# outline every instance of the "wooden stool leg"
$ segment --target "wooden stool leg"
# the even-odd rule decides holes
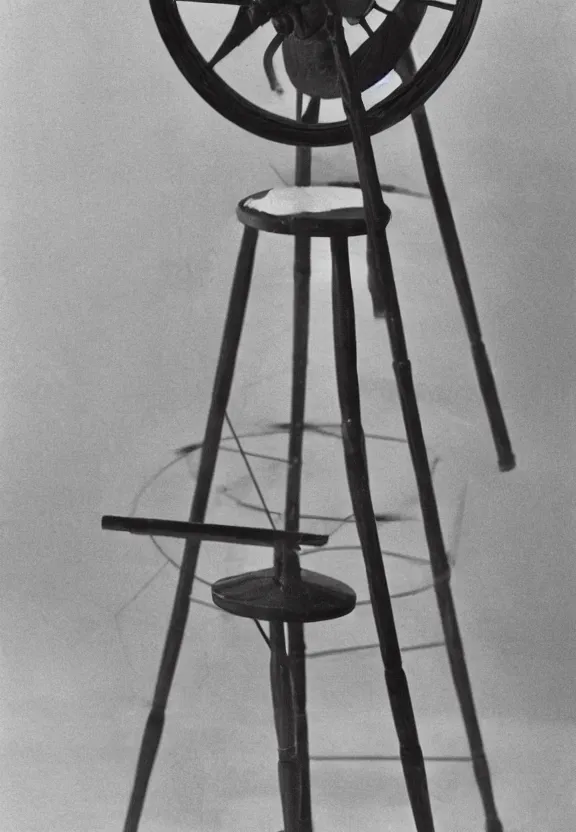
[[[286,650],[286,641],[283,621],[270,622],[270,683],[272,696],[275,726],[278,744],[278,775],[284,826],[283,832],[300,832],[299,821],[301,796],[301,782],[299,761],[297,755],[295,713],[291,669]]]
[[[372,301],[373,312],[374,318],[384,318],[386,314],[385,299],[382,290],[382,281],[378,279],[373,247],[369,236],[367,239],[367,256],[368,278],[368,286]]]
[[[299,236],[295,238],[293,325],[292,387],[291,419],[288,455],[289,461],[285,510],[285,528],[289,531],[298,531],[300,524],[300,509],[307,372],[309,333],[310,304],[311,238]],[[306,678],[304,624],[299,623],[288,623],[289,650],[294,696],[297,751],[300,779],[299,832],[312,832],[310,772],[308,727],[306,708]]]
[[[435,584],[435,590],[451,671],[467,734],[475,776],[485,811],[487,832],[502,832],[502,826],[497,814],[489,769],[484,749],[454,603],[450,585],[450,569],[444,544],[430,467],[420,418],[395,285],[393,279],[387,287],[387,319],[394,369],[413,466],[416,478],[426,537]],[[384,236],[379,254],[390,259],[387,241]],[[393,273],[390,266],[387,273]]]
[[[492,370],[483,339],[471,286],[447,192],[444,182],[426,110],[422,107],[412,112],[412,119],[415,130],[427,182],[452,277],[465,324],[478,380],[496,448],[500,471],[509,471],[515,467],[515,460]],[[404,83],[413,78],[417,70],[413,55],[409,49],[397,66],[397,71]]]
[[[284,625],[279,622],[270,622],[271,660],[271,680],[277,737],[279,748],[279,777],[284,819],[284,832],[312,832],[309,744],[306,704],[306,679],[304,625],[299,622],[287,623],[289,648],[287,658]],[[293,335],[291,413],[289,436],[288,458],[289,462],[285,498],[285,530],[298,532],[300,524],[300,505],[309,333],[311,257],[311,238],[298,235],[295,239],[294,264]],[[275,560],[278,564],[285,554],[280,546],[275,552]],[[281,655],[288,659],[283,664]],[[299,156],[301,165],[306,162]]]
[[[312,816],[308,725],[306,706],[306,678],[304,625],[299,622],[288,622],[288,666],[282,667],[278,653],[286,655],[286,641],[283,625],[272,622],[270,626],[271,658],[271,684],[279,749],[293,745],[292,751],[280,751],[279,774],[284,820],[284,832],[289,832],[293,824],[295,832],[312,832]],[[300,525],[300,508],[309,335],[311,258],[311,238],[298,234],[294,241],[294,270],[292,373],[291,404],[288,456],[289,463],[285,499],[285,530],[298,532]],[[296,186],[309,186],[311,181],[312,148],[301,146],[296,151],[295,182]],[[303,114],[303,95],[297,94],[297,118],[311,123],[318,122],[320,99],[311,99],[307,112]],[[292,764],[297,766],[297,793],[293,794],[293,785],[290,781]],[[282,552],[275,551],[275,561],[282,557]],[[295,734],[288,743],[291,729]],[[294,760],[288,758],[293,752]]]
[[[216,464],[225,414],[229,399],[251,282],[258,234],[256,230],[246,227],[244,231],[233,282],[202,449],[195,491],[189,518],[190,522],[204,522]],[[133,788],[123,832],[137,832],[149,782],[163,731],[166,707],[176,668],[183,639],[190,605],[190,598],[201,544],[198,538],[186,540],[175,598],[150,713],[146,725],[139,754]]]
[[[297,235],[294,242],[294,274],[292,380],[290,432],[288,454],[289,464],[286,493],[285,516],[285,528],[289,531],[298,531],[300,524],[300,510],[308,355],[310,311],[311,237]],[[309,737],[306,705],[307,701],[304,624],[299,623],[288,623],[289,652],[292,680],[299,782],[298,832],[312,832],[311,781],[309,751]],[[312,160],[311,147],[297,147],[296,155],[295,185],[300,186],[309,186],[311,182],[311,168]],[[321,99],[311,99],[308,111],[304,116],[305,122],[318,122]],[[303,98],[299,93],[298,100],[301,108]]]
[[[488,766],[485,755],[449,581],[449,567],[441,530],[431,473],[411,373],[386,234],[386,209],[378,183],[375,160],[366,121],[366,112],[359,92],[355,85],[350,57],[340,18],[333,12],[327,19],[327,26],[338,69],[343,105],[351,127],[360,183],[364,198],[367,226],[373,253],[376,279],[380,280],[397,382],[413,467],[415,472],[425,531],[435,583],[435,590],[453,679],[465,723],[475,774],[485,811],[487,832],[503,832],[495,805]],[[368,484],[359,480],[355,487],[360,490]],[[336,0],[324,0],[331,8]]]
[[[361,420],[359,385],[357,371],[356,340],[353,297],[350,274],[348,243],[347,238],[331,238],[333,276],[332,293],[335,353],[338,393],[340,402],[345,459],[349,487],[368,580],[369,589],[391,707],[400,746],[400,754],[409,797],[418,832],[433,832],[434,826],[428,790],[427,777],[408,685],[403,666],[379,540],[370,491],[364,436]]]

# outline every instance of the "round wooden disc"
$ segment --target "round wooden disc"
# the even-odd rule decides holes
[[[286,592],[274,577],[274,570],[272,568],[221,579],[212,585],[212,597],[215,605],[236,616],[260,620],[309,623],[329,620],[345,616],[353,610],[356,604],[356,594],[352,588],[340,581],[308,570],[302,570],[297,592]]]
[[[315,237],[350,236],[367,235],[367,230],[362,195],[360,189],[343,186],[324,185],[320,186],[275,188],[254,194],[240,201],[237,207],[237,216],[243,224],[266,232],[287,235],[302,235]]]

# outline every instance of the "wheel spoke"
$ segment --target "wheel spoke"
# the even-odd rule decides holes
[[[302,123],[312,124],[317,123],[319,119],[320,108],[321,104],[321,99],[317,97],[311,97],[308,105],[302,116]]]
[[[364,18],[361,18],[359,22],[361,27],[366,33],[369,37],[373,34],[373,31],[367,22]]]
[[[263,62],[264,70],[268,80],[271,90],[279,95],[283,95],[283,89],[277,78],[274,68],[273,60],[274,56],[280,47],[284,39],[284,34],[277,34],[270,43],[265,51]]]
[[[268,18],[258,18],[256,21],[251,14],[249,8],[245,6],[241,6],[229,32],[218,50],[208,64],[210,68],[213,68],[233,51],[241,45],[262,25],[268,21]]]

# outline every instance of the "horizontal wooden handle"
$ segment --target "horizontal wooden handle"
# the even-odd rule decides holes
[[[273,547],[279,543],[285,543],[292,547],[305,546],[325,546],[330,536],[271,529],[228,525],[185,522],[157,519],[116,516],[102,516],[102,529],[127,532],[140,535],[178,538],[182,539],[197,538],[208,541],[268,547]]]

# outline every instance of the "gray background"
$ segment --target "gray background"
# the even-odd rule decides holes
[[[270,165],[289,175],[294,152],[241,132],[203,104],[174,67],[143,1],[57,3],[2,0],[0,29],[1,107],[0,497],[2,506],[1,720],[4,732],[0,817],[7,832],[119,829],[173,590],[173,580],[143,596],[128,638],[137,680],[134,694],[112,616],[161,565],[146,540],[128,541],[99,531],[100,513],[123,513],[141,482],[167,460],[172,449],[201,436],[230,278],[240,234],[233,208],[242,196],[279,183]],[[574,829],[574,602],[574,347],[575,177],[574,6],[569,1],[487,0],[464,60],[428,106],[520,468],[506,477],[497,475],[466,342],[429,202],[392,198],[390,238],[418,388],[438,436],[451,423],[465,426],[454,471],[469,484],[455,583],[481,709],[495,760],[497,792],[512,829]],[[227,663],[237,648],[235,627],[212,630],[210,611],[199,613],[214,652],[189,647],[145,830],[279,828],[265,657],[230,684]],[[240,424],[288,414],[280,394],[289,336],[291,243],[265,238],[260,244],[256,281],[233,410]],[[319,828],[329,829],[347,811],[365,812],[340,828],[411,829],[398,771],[383,805],[371,806],[372,794],[382,788],[380,768],[371,771],[370,788],[319,779]],[[390,360],[381,323],[372,321],[365,289],[362,245],[353,245],[367,419],[377,429],[380,404],[393,401]],[[327,251],[320,242],[315,248],[315,330],[310,383],[317,392],[332,383]],[[382,180],[422,190],[425,184],[409,122],[375,139]],[[481,829],[471,775],[459,786],[460,769],[453,775],[433,774],[444,830]],[[432,754],[458,721],[457,711],[444,712],[441,690],[422,718]],[[274,105],[258,66],[243,55],[230,60],[225,70],[264,104]],[[339,148],[315,153],[315,179],[354,177],[351,150]],[[186,14],[207,44],[218,43],[224,12],[207,7]],[[183,518],[191,493],[178,483],[156,498],[157,513]],[[336,738],[342,721],[335,702],[316,712]],[[310,399],[314,413],[336,415],[334,394]],[[250,747],[220,768],[234,738]],[[263,725],[251,735],[233,734],[240,722]],[[254,711],[236,715],[237,700],[259,702]],[[449,807],[458,799],[475,807],[458,816]],[[435,34],[432,22],[418,44],[424,52]],[[258,786],[264,747],[269,775]],[[252,815],[261,798],[273,814]],[[242,643],[248,653],[255,634],[247,632]]]

